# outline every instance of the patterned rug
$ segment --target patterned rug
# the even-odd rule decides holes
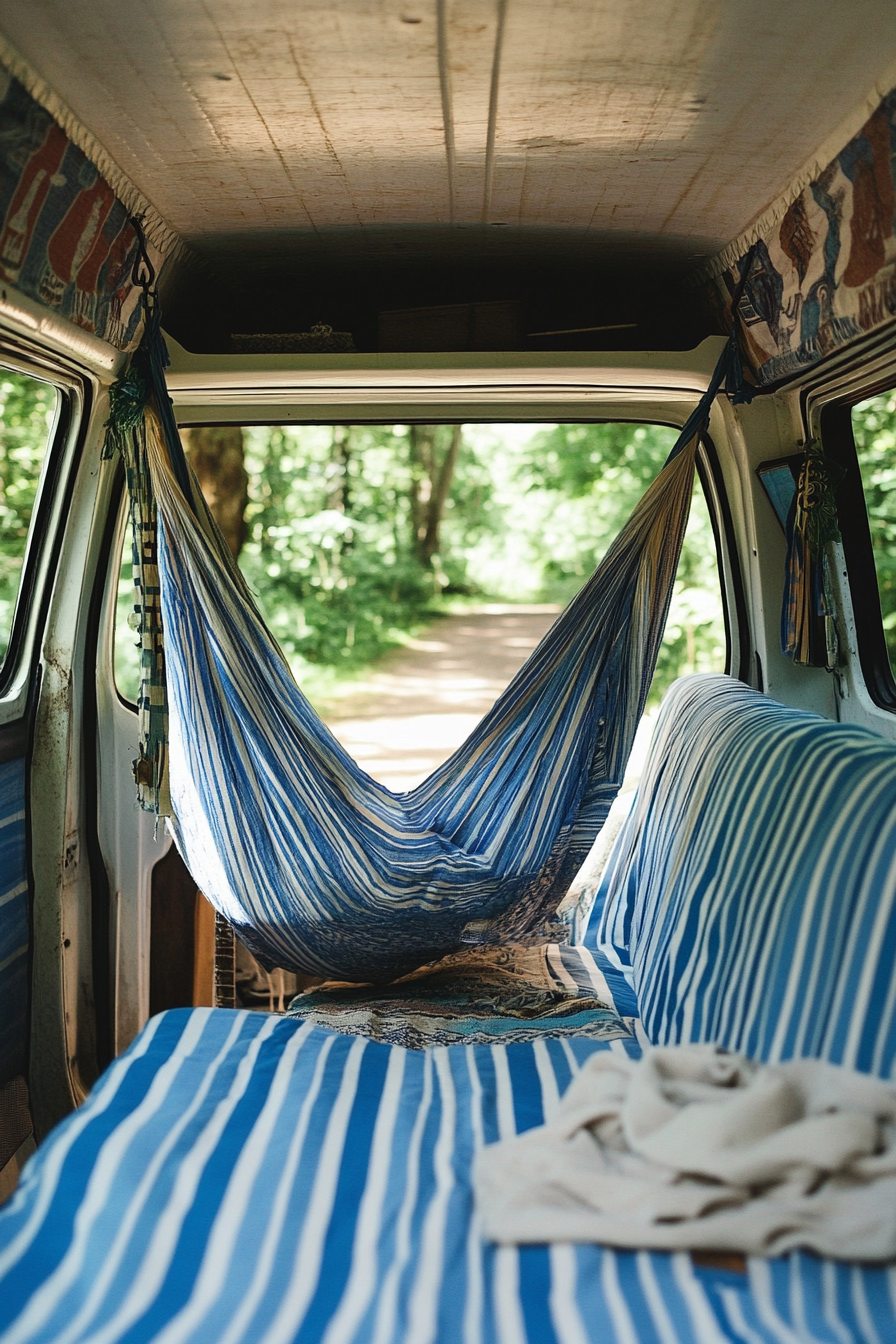
[[[598,1039],[628,1038],[634,1035],[630,1019],[620,1017],[590,960],[579,948],[554,944],[531,947],[511,943],[495,947],[479,947],[456,953],[384,985],[329,981],[294,998],[288,1013],[331,1029],[413,1049],[439,1045],[529,1041],[545,1036],[585,1036]]]

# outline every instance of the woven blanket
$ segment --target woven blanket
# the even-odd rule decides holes
[[[605,978],[590,955],[582,949],[553,945],[531,947],[509,943],[503,946],[475,948],[448,956],[385,985],[329,981],[295,998],[289,1015],[347,1034],[359,1034],[381,1042],[418,1050],[426,1046],[536,1040],[548,1032],[555,1036],[582,1036],[604,1040],[632,1038],[632,1020],[619,1016]]]

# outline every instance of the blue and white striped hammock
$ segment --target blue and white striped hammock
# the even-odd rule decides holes
[[[131,494],[144,672],[140,706],[144,739],[135,769],[144,800],[169,817],[177,845],[197,885],[260,960],[269,965],[354,981],[387,980],[470,943],[521,939],[546,928],[604,820],[620,786],[662,638],[690,505],[697,444],[720,386],[740,374],[736,344],[728,342],[709,387],[685,426],[668,460],[595,572],[464,744],[421,785],[398,795],[367,775],[329,732],[296,684],[189,472],[164,384],[165,352],[156,314],[150,313],[143,347],[114,395],[110,437],[125,457]]]

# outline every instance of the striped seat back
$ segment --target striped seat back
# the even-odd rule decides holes
[[[887,1077],[896,1051],[896,746],[870,732],[779,705],[728,677],[700,675],[681,680],[666,695],[634,809],[620,835],[600,890],[587,940],[628,969],[648,1038],[655,1043],[716,1042],[764,1060],[817,1056]]]

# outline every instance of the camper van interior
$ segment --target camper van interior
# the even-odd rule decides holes
[[[896,9],[890,0],[288,0],[0,0],[0,1341],[10,1344],[889,1344],[896,1340]]]

